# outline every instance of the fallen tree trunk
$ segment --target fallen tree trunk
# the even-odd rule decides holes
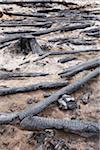
[[[5,43],[1,45],[0,44],[0,49],[7,47],[11,44],[9,43]]]
[[[65,1],[67,0],[2,0],[4,1],[0,1],[0,4],[12,4],[25,3],[55,3],[64,4],[62,5],[71,4],[76,5],[78,4],[67,2]]]
[[[75,120],[58,119],[53,119],[49,118],[48,120],[48,118],[33,116],[34,117],[29,116],[31,117],[27,117],[21,121],[20,126],[22,129],[31,131],[35,130],[52,129],[56,129],[61,130],[61,129],[68,133],[72,133],[80,135],[85,137],[89,137],[94,136],[94,137],[99,136],[100,128],[99,123],[90,122]]]
[[[87,40],[75,39],[67,39],[58,43],[60,45],[66,43],[70,43],[74,45],[95,45],[96,43],[95,42],[91,40]]]
[[[43,89],[57,88],[66,86],[67,84],[68,86],[68,81],[59,81],[55,82],[43,82],[31,85],[20,87],[16,87],[4,88],[0,89],[0,96],[2,96],[12,94],[21,93],[33,91]]]
[[[11,23],[13,24],[9,23],[11,24],[6,23],[2,23],[1,22],[0,27],[23,27],[21,28],[26,27],[34,27],[32,26],[36,27],[40,27],[44,28],[47,27],[51,27],[52,23],[53,22],[47,21],[49,22],[36,23],[30,23],[26,22],[28,23],[21,22],[20,24],[18,23]]]
[[[14,120],[14,124],[15,123],[18,117],[18,113],[16,112],[12,113],[0,113],[0,125],[4,125],[12,123]]]
[[[45,54],[38,58],[33,61],[34,62],[41,60],[49,56],[55,55],[59,55],[72,54],[84,53],[89,52],[100,52],[100,49],[84,49],[82,50],[74,50],[66,51],[68,50],[64,51],[52,51]]]
[[[60,27],[54,29],[50,29],[42,31],[38,31],[31,34],[33,35],[36,36],[38,36],[46,34],[53,32],[62,31],[72,31],[78,29],[83,29],[91,26],[94,25],[90,23],[87,23],[83,24],[74,24]]]
[[[36,53],[39,55],[43,55],[44,53],[37,41],[35,37],[31,36],[22,36],[21,38],[20,36],[20,41],[21,51],[26,54],[28,54],[31,50],[33,54]]]
[[[74,75],[87,69],[96,68],[94,67],[100,66],[100,58],[98,57],[99,58],[92,59],[84,63],[82,63],[78,65],[72,66],[72,67],[65,70],[64,72],[60,73],[60,76],[63,77],[70,77]]]
[[[24,33],[30,33],[35,36],[38,36],[50,33],[60,31],[70,31],[78,29],[83,29],[91,26],[94,24],[89,23],[85,23],[83,24],[77,24],[67,25],[55,28],[51,29],[44,30],[40,31],[31,31],[33,30],[27,31],[29,30],[25,31],[9,31],[7,33],[7,31],[3,33],[7,34],[11,34]]]
[[[97,76],[97,74],[98,76],[100,72],[100,68],[98,68],[96,69],[81,79],[72,84],[69,85],[61,89],[54,93],[49,97],[41,101],[34,106],[25,110],[20,113],[20,115],[19,115],[21,120],[26,117],[30,115],[35,115],[39,113],[47,107],[52,103],[58,100],[60,96],[62,96],[64,94],[70,94],[76,91],[77,90],[93,78]]]
[[[29,116],[31,116],[36,115],[42,111],[52,103],[57,101],[61,95],[62,96],[64,94],[70,94],[76,91],[77,90],[93,78],[100,74],[100,68],[99,68],[95,69],[95,70],[91,72],[87,75],[81,79],[72,84],[69,85],[63,88],[52,94],[52,95],[45,99],[39,102],[35,105],[34,105],[29,108],[27,108],[21,112],[15,113],[0,113],[0,125],[5,124],[14,124],[18,123],[16,124],[20,123],[20,121]]]
[[[20,77],[36,77],[50,75],[47,73],[30,73],[22,72],[24,73],[20,72],[1,72],[0,75],[0,80],[3,79],[15,78]]]
[[[14,37],[10,38],[6,37],[6,38],[0,40],[0,44],[4,44],[8,42],[13,42],[11,41],[18,40],[19,39],[19,35],[18,37]]]
[[[18,16],[31,17],[38,17],[42,18],[40,17],[45,18],[47,16],[41,13],[39,14],[40,13],[27,14],[23,13],[19,13],[7,12],[2,12],[6,15],[13,16]]]

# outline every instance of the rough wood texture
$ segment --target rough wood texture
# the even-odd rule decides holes
[[[58,62],[63,63],[64,63],[77,59],[74,57],[66,57],[68,58],[63,58],[58,60]]]
[[[18,16],[31,17],[42,17],[43,18],[47,16],[41,13],[40,14],[38,13],[34,14],[36,13],[31,14],[19,13],[7,12],[2,12],[6,15],[13,16]]]
[[[66,0],[2,0],[1,2],[0,0],[0,4],[13,4],[16,3],[14,4],[19,3],[60,3],[65,5],[66,4],[67,4]],[[77,4],[72,3],[72,4],[77,5]]]
[[[61,129],[68,133],[72,133],[80,135],[85,137],[98,136],[99,136],[100,128],[99,123],[88,122],[84,121],[75,120],[57,119],[53,119],[41,117],[34,116],[32,117],[27,117],[21,121],[20,125],[22,129],[31,131],[36,130],[52,129],[56,129],[61,130]]]
[[[13,31],[3,32],[6,34],[11,34],[24,33],[32,33],[32,35],[37,36],[43,35],[54,32],[61,31],[70,31],[78,29],[83,29],[89,27],[90,27],[94,24],[90,23],[86,23],[82,24],[77,24],[67,25],[55,28],[45,30],[39,31],[31,31],[33,30],[27,31],[19,31],[15,32],[17,31]]]
[[[68,83],[67,81],[58,81],[56,82],[43,82],[31,85],[20,87],[16,87],[4,88],[0,89],[0,95],[2,96],[12,94],[21,93],[28,92],[41,89],[45,89],[56,88],[63,87],[69,84]]]
[[[72,84],[69,85],[63,88],[52,94],[52,95],[45,99],[39,102],[35,105],[31,106],[31,107],[26,109],[21,112],[15,113],[0,113],[0,125],[5,124],[16,124],[16,122],[18,123],[25,118],[29,116],[31,116],[36,115],[42,111],[52,103],[57,101],[61,95],[62,96],[64,94],[70,94],[76,91],[77,90],[93,78],[100,74],[100,68],[98,68],[96,69],[81,79]]]
[[[35,37],[31,36],[23,36],[20,38],[20,42],[21,50],[22,51],[26,54],[27,54],[31,51],[34,53],[32,54],[36,53],[40,55],[43,55],[44,53],[37,41]]]
[[[74,75],[87,69],[96,68],[94,67],[100,66],[100,57],[94,59],[92,59],[84,63],[82,63],[78,65],[72,66],[72,67],[65,70],[64,72],[60,73],[61,77],[70,77]]]
[[[83,53],[94,52],[100,52],[100,49],[94,49],[90,48],[92,49],[86,49],[78,50],[74,50],[66,51],[68,50],[64,51],[65,50],[61,51],[52,51],[45,54],[33,61],[34,62],[41,60],[49,56],[58,55],[71,54]]]
[[[31,73],[33,72],[29,73],[23,72],[24,73],[20,72],[1,72],[0,75],[0,80],[3,79],[8,79],[20,77],[36,77],[50,75],[47,73],[40,73],[42,72],[38,73]]]
[[[70,94],[76,91],[77,90],[93,78],[97,76],[97,74],[98,76],[100,72],[100,68],[99,68],[95,69],[95,70],[91,72],[87,75],[81,79],[77,81],[76,82],[69,85],[61,89],[54,93],[49,97],[41,101],[34,106],[25,110],[24,111],[20,113],[20,119],[22,119],[30,115],[35,115],[39,113],[47,107],[52,103],[58,100],[58,98],[64,94]]]

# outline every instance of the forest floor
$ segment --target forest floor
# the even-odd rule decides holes
[[[32,30],[38,31],[41,30],[47,30],[50,28],[56,28],[66,24],[70,24],[82,22],[86,23],[88,22],[94,25],[83,29],[79,29],[71,31],[65,31],[61,32],[59,31],[46,34],[38,36],[35,36],[38,43],[43,51],[63,51],[91,49],[100,49],[100,37],[88,36],[82,31],[97,28],[99,28],[99,34],[100,32],[100,4],[93,3],[89,5],[87,4],[83,7],[80,6],[81,4],[74,5],[70,4],[66,6],[59,4],[47,4],[43,6],[28,4],[24,5],[10,4],[8,5],[0,4],[0,11],[5,12],[33,14],[40,10],[51,9],[49,13],[41,11],[48,19],[48,25],[40,27],[35,26],[29,27],[16,27],[0,27],[0,41],[1,41],[7,38],[12,38],[20,34],[8,34],[8,32]],[[5,80],[1,79],[0,82],[0,88],[24,86],[42,82],[64,80],[58,74],[68,67],[88,61],[90,59],[98,57],[100,54],[100,52],[90,52],[73,54],[59,55],[49,56],[43,59],[38,61],[33,61],[42,56],[38,56],[38,54],[34,54],[30,51],[27,55],[21,52],[18,46],[18,40],[13,40],[15,41],[8,42],[9,44],[0,49],[0,72],[38,72],[47,73],[50,75],[38,77],[23,77],[13,78]],[[0,128],[0,150],[44,150],[48,149],[52,150],[55,149],[56,145],[60,143],[61,147],[57,149],[60,150],[66,149],[73,150],[99,150],[99,139],[95,138],[86,138],[71,134],[64,133],[63,131],[52,130],[34,131],[27,131],[21,130],[16,127],[8,125],[9,126],[2,125]],[[99,115],[100,107],[100,78],[96,77],[86,84],[80,89],[71,95],[75,98],[77,104],[77,108],[70,110],[64,110],[59,109],[58,104],[53,104],[40,113],[41,116],[63,119],[75,119],[91,121],[98,122],[100,117]],[[0,96],[0,112],[10,112],[21,111],[26,108],[40,101],[44,98],[44,94],[56,91],[57,90],[50,90],[39,90],[31,92],[13,94],[4,96]],[[42,17],[38,18],[34,17],[16,16],[10,16],[4,13],[2,14],[0,20],[0,25],[7,24],[13,24],[14,20],[18,24],[31,22],[31,24],[39,23],[39,19],[43,19]],[[61,41],[55,42],[50,42],[50,40],[58,38],[64,38],[80,40],[88,40],[92,41],[90,45],[86,44],[75,44],[70,42],[66,42],[58,43]],[[69,78],[64,78],[70,83],[72,83],[89,73],[92,69],[90,70],[86,70],[75,75]],[[77,59],[63,63],[58,62],[58,60],[66,57],[74,57]],[[85,105],[81,98],[88,93],[90,93],[88,100]],[[84,14],[87,10],[90,13]],[[96,12],[95,14],[92,12]]]

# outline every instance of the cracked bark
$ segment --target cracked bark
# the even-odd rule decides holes
[[[43,89],[57,88],[66,86],[67,84],[68,86],[68,81],[59,81],[55,82],[43,82],[31,85],[20,87],[14,87],[4,88],[0,89],[0,96],[2,96],[12,94],[21,93],[33,91]]]
[[[72,133],[80,135],[85,137],[98,136],[99,136],[100,128],[99,123],[90,122],[84,121],[74,120],[58,119],[54,119],[42,117],[32,116],[34,117],[27,117],[21,121],[20,126],[22,129],[31,131],[36,130],[53,129],[63,130],[68,133]]]
[[[0,80],[5,79],[10,79],[20,77],[33,77],[46,76],[50,74],[47,73],[43,73],[39,72],[41,73],[37,73],[33,72],[35,73],[29,72],[30,73],[24,72],[1,72],[0,75]]]
[[[100,49],[94,49],[90,48],[92,49],[87,49],[77,50],[63,51],[52,51],[45,54],[34,60],[33,62],[39,61],[49,56],[58,55],[72,54],[84,53],[93,52],[100,52]]]
[[[31,128],[31,130],[38,128],[37,129],[43,128],[41,129],[48,128],[55,128],[55,125],[57,129],[65,129],[67,133],[68,132],[78,134],[82,136],[82,135],[89,136],[98,135],[100,129],[98,126],[98,124],[92,123],[88,123],[90,124],[83,122],[83,123],[76,120],[74,121],[76,122],[69,121],[69,123],[66,121],[65,123],[61,123],[61,122],[65,121],[61,119],[60,123],[58,120],[53,120],[53,122],[48,120],[45,120],[45,118],[41,120],[41,118],[31,117],[35,115],[36,115],[42,111],[52,103],[57,101],[59,97],[66,93],[66,94],[70,94],[74,92],[79,89],[83,85],[98,75],[99,75],[100,71],[100,68],[98,68],[96,69],[81,79],[72,84],[69,85],[61,89],[54,93],[49,97],[45,99],[40,102],[39,101],[36,105],[26,109],[21,112],[9,113],[0,113],[0,125],[7,124],[11,124],[22,128],[25,129],[29,130],[28,128]],[[30,126],[28,127],[28,119],[32,124],[29,123]],[[35,123],[33,119],[36,119],[36,121]],[[30,121],[29,119],[30,117]],[[41,123],[43,124],[40,124]],[[51,124],[48,124],[49,123]]]
[[[62,71],[59,75],[62,77],[71,77],[80,72],[85,71],[83,70],[94,68],[100,65],[100,58],[98,57],[99,58],[95,58],[88,61],[84,63],[82,63],[78,65],[73,66],[67,69],[63,72]]]

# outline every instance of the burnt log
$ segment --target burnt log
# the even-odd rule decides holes
[[[67,31],[65,32],[70,31],[72,31],[78,29],[83,29],[89,27],[93,25],[92,23],[85,23],[83,24],[77,24],[67,25],[55,28],[45,30],[39,31],[33,31],[31,30],[27,31],[29,30],[25,31],[13,31],[3,32],[6,34],[11,34],[24,33],[30,33],[35,36],[38,36],[48,34],[54,32],[61,31],[59,32],[63,31]]]
[[[63,63],[64,63],[77,59],[74,57],[66,57],[68,58],[63,58],[58,60],[58,62]]]
[[[56,82],[43,82],[31,85],[20,87],[14,87],[4,88],[0,89],[0,96],[2,96],[12,94],[21,93],[33,91],[38,90],[55,88],[56,89],[60,87],[63,87],[69,84],[68,83],[67,81],[58,81]]]
[[[53,56],[58,55],[72,54],[84,53],[89,52],[100,52],[100,49],[94,49],[90,48],[92,49],[86,49],[78,50],[74,50],[64,51],[66,50],[60,51],[52,51],[47,53],[33,61],[34,62],[39,61],[49,56],[51,56],[55,55]]]
[[[0,80],[10,79],[20,77],[36,77],[50,75],[47,73],[40,73],[42,72],[38,73],[34,73],[30,72],[31,73],[22,72],[24,73],[20,72],[1,72],[0,75]]]
[[[35,105],[31,106],[31,107],[26,109],[21,112],[15,113],[0,113],[0,125],[5,124],[14,124],[14,126],[17,122],[17,124],[25,118],[29,116],[33,116],[38,114],[42,111],[52,103],[57,101],[63,94],[70,94],[76,91],[81,87],[88,82],[93,78],[99,75],[100,73],[100,68],[99,68],[95,69],[95,70],[91,72],[87,75],[79,80],[76,81],[76,82],[69,85],[63,88],[52,94],[47,98],[39,102]]]
[[[37,41],[35,37],[31,36],[24,36],[20,38],[20,41],[21,51],[25,53],[26,54],[27,54],[31,51],[34,53],[32,54],[36,53],[40,55],[43,55],[44,53]]]
[[[38,17],[42,18],[40,17],[45,18],[47,16],[41,13],[40,14],[38,13],[29,14],[21,13],[8,12],[2,12],[6,15],[13,16],[17,16],[30,17]]]
[[[61,77],[70,77],[78,73],[88,69],[95,68],[95,67],[100,66],[100,58],[98,57],[99,58],[95,58],[88,61],[84,63],[81,63],[81,64],[70,67],[63,72],[59,74]]]
[[[86,121],[73,120],[59,119],[54,119],[42,117],[32,116],[34,117],[28,116],[30,117],[27,117],[21,121],[20,125],[21,129],[27,130],[31,131],[36,130],[53,129],[63,130],[68,133],[71,133],[79,135],[85,137],[90,137],[95,136],[93,137],[99,136],[100,128],[99,123],[97,123]]]
[[[19,114],[21,120],[26,117],[30,115],[35,115],[41,112],[42,111],[52,103],[57,101],[63,94],[70,94],[76,91],[77,90],[93,78],[99,75],[100,73],[100,68],[98,68],[96,69],[88,74],[88,75],[85,76],[79,80],[76,81],[76,82],[69,85],[63,88],[52,94],[52,95],[45,99],[39,102],[34,106],[27,109],[23,111]]]

